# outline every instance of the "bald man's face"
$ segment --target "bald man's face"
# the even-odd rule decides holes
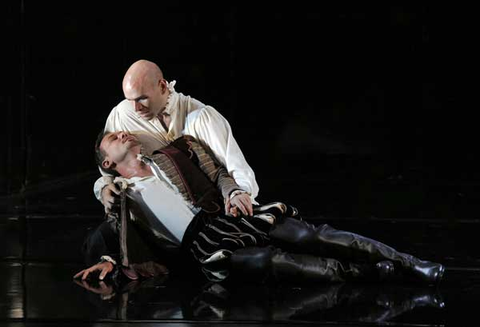
[[[167,83],[164,79],[154,80],[149,80],[146,78],[145,78],[134,81],[128,81],[123,85],[124,97],[133,103],[136,112],[140,115],[140,117],[146,120],[150,120],[162,113],[166,106],[169,92],[167,87]]]

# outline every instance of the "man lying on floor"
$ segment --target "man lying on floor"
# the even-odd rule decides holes
[[[167,271],[165,267],[158,264],[158,254],[167,249],[181,249],[179,260],[193,260],[211,280],[224,280],[230,273],[250,278],[298,281],[343,281],[357,279],[383,279],[400,276],[430,284],[437,283],[443,278],[444,266],[438,263],[421,260],[409,254],[402,253],[378,241],[350,232],[337,230],[325,224],[316,227],[302,220],[294,207],[278,202],[249,207],[249,198],[228,174],[208,153],[202,146],[191,137],[183,136],[165,148],[155,152],[149,157],[142,155],[142,146],[134,135],[123,132],[114,132],[100,136],[96,144],[97,161],[102,168],[118,174],[117,182],[122,183],[123,199],[120,214],[110,218],[89,236],[84,245],[87,264],[93,266],[78,273],[73,277],[85,279],[93,272],[100,272],[99,278],[103,279],[108,273],[122,271],[129,277],[135,279],[138,275],[153,276]],[[232,210],[227,216],[224,211],[224,198],[231,198]]]

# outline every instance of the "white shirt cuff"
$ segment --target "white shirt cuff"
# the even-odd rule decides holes
[[[100,260],[102,261],[100,262],[109,262],[113,264],[114,265],[116,265],[117,264],[115,260],[109,256],[107,255],[103,255],[105,256],[101,256]]]

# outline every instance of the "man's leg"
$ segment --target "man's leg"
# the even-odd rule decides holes
[[[107,221],[105,221],[87,235],[82,247],[85,262],[88,266],[92,266],[100,261],[102,256],[109,256],[116,261],[117,265],[122,268],[123,273],[130,279],[139,279],[137,272],[146,277],[168,273],[166,267],[157,263],[158,258],[150,243],[147,243],[148,235],[144,235],[143,231],[131,221],[127,221],[127,232],[126,249],[129,253],[122,253],[120,246],[120,240],[117,228],[111,218]],[[130,268],[122,266],[121,258],[128,254],[129,264]]]
[[[230,264],[231,276],[234,278],[246,279],[262,281],[268,278],[272,278],[276,281],[299,282],[341,282],[351,280],[376,281],[382,280],[388,278],[393,271],[393,265],[390,261],[385,261],[374,264],[359,264],[344,262],[330,258],[326,258],[305,254],[297,254],[285,252],[277,248],[269,246],[267,247],[248,247],[234,251],[230,258]]]
[[[84,259],[87,266],[91,266],[99,262],[102,255],[108,255],[116,260],[118,260],[120,252],[118,235],[116,233],[109,222],[105,221],[95,229],[89,232],[83,244],[82,249],[82,254],[84,255]]]
[[[188,251],[192,253],[195,259],[205,269],[215,267],[222,271],[224,277],[225,263],[231,256],[235,256],[232,262],[243,261],[246,269],[251,264],[251,269],[247,269],[249,274],[255,274],[256,267],[263,272],[274,266],[273,273],[281,279],[286,276],[299,276],[303,279],[334,281],[341,281],[347,278],[365,275],[367,269],[375,274],[390,274],[394,265],[390,262],[380,262],[377,267],[371,263],[363,265],[344,263],[334,259],[317,257],[312,255],[284,253],[277,249],[273,251],[265,247],[271,244],[268,234],[273,224],[277,221],[285,219],[284,215],[299,215],[293,207],[278,202],[260,206],[255,208],[253,217],[247,217],[238,219],[230,217],[218,217],[211,219],[208,223],[202,224],[204,228],[199,230],[188,244]],[[238,266],[231,271],[234,273],[242,270]]]
[[[406,272],[423,281],[429,283],[435,283],[440,281],[443,276],[444,266],[438,263],[421,260],[411,255],[399,252],[387,245],[378,241],[350,232],[335,229],[326,224],[321,225],[317,227],[304,221],[288,218],[286,218],[273,226],[269,234],[273,241],[278,241],[282,244],[290,248],[294,248],[295,252],[300,251],[330,257],[340,258],[350,261],[356,261],[377,262],[387,260],[392,261],[402,272]]]
[[[131,279],[139,279],[139,274],[144,277],[152,277],[168,273],[168,269],[163,265],[159,263],[160,259],[159,256],[161,249],[151,240],[152,236],[152,232],[150,230],[142,228],[135,222],[128,219],[124,228],[122,225],[121,229],[126,228],[125,235],[127,240],[122,248],[121,237],[120,240],[120,250],[122,258],[122,270],[125,275]],[[124,259],[128,257],[128,261]]]

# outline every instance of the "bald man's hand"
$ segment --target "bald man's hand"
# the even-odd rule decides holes
[[[106,214],[107,213],[109,213],[113,211],[117,211],[119,208],[121,200],[120,199],[120,190],[117,184],[112,183],[108,183],[102,190],[101,195],[102,204],[104,205]]]

